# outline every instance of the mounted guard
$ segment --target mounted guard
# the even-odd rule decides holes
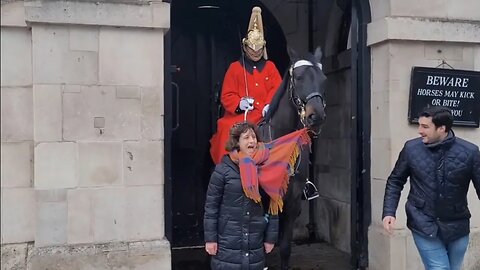
[[[282,81],[281,77],[278,70],[273,62],[268,60],[261,11],[260,7],[253,7],[246,36],[242,41],[242,54],[241,59],[230,64],[224,78],[221,96],[221,102],[225,111],[224,116],[217,121],[217,130],[210,140],[211,145],[210,152],[213,161],[217,165],[227,152],[225,148],[229,135],[230,128],[236,123],[247,121],[257,124],[262,120],[268,110],[270,102],[275,93]]]

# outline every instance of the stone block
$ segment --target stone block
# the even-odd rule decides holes
[[[133,86],[117,86],[116,89],[116,97],[120,99],[140,99],[140,91],[139,87]]]
[[[159,185],[163,184],[164,172],[164,161],[163,142],[159,141],[154,142],[125,142],[124,145],[123,162],[124,160],[123,169],[123,173],[126,185]]]
[[[70,50],[70,34],[69,27],[60,25],[45,25],[34,25],[32,29],[33,39],[33,65],[34,71],[33,82],[37,84],[97,84],[98,80],[98,53],[89,51],[74,51]]]
[[[445,0],[437,1],[439,0],[431,1],[423,1],[420,3],[416,2],[413,0],[398,1],[390,0],[390,1],[391,9],[391,16],[399,16],[418,17],[443,18],[447,18],[447,5]]]
[[[134,2],[123,0],[113,2],[103,1],[96,2],[86,1],[74,1],[70,2],[60,1],[26,1],[25,6],[25,20],[30,23],[72,24],[81,25],[101,25],[134,27],[153,28],[163,28],[168,29],[170,25],[170,4],[159,1],[148,1],[142,0]]]
[[[35,222],[35,194],[33,188],[1,188],[1,243],[4,244],[29,242],[34,240]]]
[[[25,20],[25,9],[23,1],[14,1],[16,2],[3,3],[2,1],[1,7],[0,24],[3,30],[4,26],[27,27]]]
[[[389,73],[390,69],[389,54],[390,56],[389,49],[389,45],[385,43],[381,43],[374,46],[372,46],[372,54],[371,65],[371,89],[372,93],[379,92],[384,92],[388,90],[388,81],[390,76]],[[372,106],[373,109],[373,103]]]
[[[349,253],[350,251],[350,204],[323,197],[321,197],[316,200],[316,206],[315,204],[316,212],[315,221],[318,227],[318,233],[321,239],[323,239],[342,251]]]
[[[445,1],[446,3],[447,16],[446,17],[450,19],[454,18],[459,20],[472,21],[479,21],[480,19],[479,13],[476,11],[480,10],[480,2],[475,0],[464,0],[460,1]]]
[[[468,204],[469,209],[472,214],[471,221],[471,227],[474,228],[480,228],[480,215],[475,213],[480,213],[480,200],[479,200],[475,189],[472,182],[471,182],[468,192],[467,196]]]
[[[480,256],[479,258],[480,250],[480,228],[476,228],[471,230],[470,236],[469,243],[465,257],[463,267],[463,269],[468,270],[475,270],[480,269]]]
[[[62,141],[62,120],[63,116],[62,109],[62,85],[34,85],[33,90],[34,123],[34,139],[36,142],[53,141]]]
[[[390,143],[390,139],[372,139],[371,148],[371,174],[372,178],[382,179],[386,180],[390,173],[392,168],[391,157]]]
[[[113,28],[108,27],[100,27],[99,54],[99,80],[100,84],[109,85],[126,85],[147,86],[151,87],[156,86],[163,86],[163,32],[162,30],[154,29]]]
[[[393,41],[389,43],[389,55],[390,59],[389,76],[389,85],[391,80],[399,81],[404,82],[409,85],[410,79],[412,66],[436,66],[437,60],[433,59],[427,59],[425,53],[426,48],[428,43],[417,41],[406,42],[404,41]],[[406,89],[402,88],[398,90],[403,92],[408,95],[409,86]],[[409,57],[405,57],[406,54]]]
[[[382,224],[383,202],[383,200],[385,192],[386,180],[382,179],[377,179],[373,178],[372,180],[371,178],[371,209],[372,213],[371,216],[372,220],[372,224]]]
[[[68,219],[67,240],[68,244],[93,243],[94,237],[94,227],[93,212],[95,208],[94,195],[97,191],[94,189],[75,189],[73,190],[69,190],[67,195],[68,209]]]
[[[33,146],[31,142],[9,143],[5,143],[1,142],[1,188],[10,187],[32,187],[33,173]]]
[[[471,43],[475,44],[480,42],[480,32],[478,26],[474,21],[438,20],[426,20],[425,18],[413,17],[387,17],[368,24],[368,39],[367,44],[371,45],[389,40],[433,41],[441,41],[458,42]]]
[[[389,117],[390,119],[389,106],[390,108],[389,101],[389,91],[377,91],[371,93],[371,139],[386,139],[390,137],[390,124]]]
[[[35,189],[48,189],[71,188],[76,187],[78,182],[77,178],[78,154],[77,143],[64,142],[62,143],[40,143],[35,148],[35,157],[34,168],[35,178],[34,183]]]
[[[16,270],[27,269],[27,261],[26,261],[28,249],[28,243],[16,244],[8,244],[4,245],[2,242],[1,249],[1,270]]]
[[[480,45],[478,45],[474,47],[474,55],[473,57],[474,61],[473,69],[477,71],[480,71]]]
[[[64,197],[64,200],[55,202],[47,201],[45,202],[37,200],[37,205],[35,239],[35,246],[41,247],[44,246],[50,246],[63,245],[67,243],[67,203]]]
[[[443,43],[437,42],[433,42],[425,45],[425,59],[446,60],[455,60],[459,61],[463,60],[463,51],[464,45],[462,44]]]
[[[142,134],[142,138],[148,140],[163,140],[164,136],[164,116],[163,118],[164,113],[163,102],[164,104],[163,93],[163,88],[159,87],[154,88],[142,88],[142,119],[141,124]]]
[[[371,14],[372,18],[372,22],[382,18],[390,15],[390,1],[378,0],[370,0]]]
[[[63,135],[65,140],[136,140],[140,139],[141,135],[140,131],[141,125],[140,121],[141,117],[140,100],[136,99],[122,99],[116,98],[116,89],[112,86],[82,86],[80,92],[72,92],[64,93],[63,98],[63,111],[64,115],[63,124]],[[94,128],[94,121],[95,117],[103,117],[105,120],[105,129]]]
[[[350,203],[351,199],[351,180],[350,176],[352,171],[342,168],[334,167],[331,168],[329,173],[316,173],[315,185],[319,187],[319,194],[324,197],[337,200],[346,203]]]
[[[29,86],[32,82],[32,39],[31,32],[28,28],[18,27],[3,27],[3,22],[0,30],[1,42],[1,83],[2,87],[9,86]],[[2,3],[2,16],[4,13]]]
[[[349,69],[345,70],[346,71],[332,73],[327,75],[328,79],[326,83],[326,96],[328,97],[327,104],[327,109],[334,105],[344,105],[342,106],[350,105],[351,101],[351,91],[340,91],[339,89],[351,89],[350,81],[351,75]]]
[[[81,93],[81,85],[74,85],[68,84],[70,85],[62,85],[62,93]]]
[[[119,142],[81,142],[78,144],[79,150],[79,185],[82,187],[102,186],[115,185],[121,185],[123,181],[122,180],[122,144]]]
[[[376,270],[390,269],[391,270],[411,270],[407,266],[409,258],[407,256],[408,249],[406,246],[407,238],[410,233],[410,230],[399,230],[390,235],[383,229],[382,225],[370,225],[368,236],[369,240],[369,269]]]
[[[6,88],[2,87],[1,90],[1,138],[2,142],[17,141],[33,140],[33,105],[32,88]]]
[[[126,191],[126,217],[127,239],[132,240],[160,239],[164,237],[164,198],[163,185],[157,186],[129,187]]]
[[[128,207],[126,197],[126,188],[105,188],[103,189],[97,189],[93,196],[93,242],[97,243],[117,241],[125,241],[127,238],[127,223],[131,217],[126,215]]]
[[[85,51],[98,52],[99,36],[99,26],[70,26],[69,41],[69,49],[75,51]]]
[[[340,138],[348,138],[351,131],[351,119],[349,115],[349,111],[346,106],[342,105],[327,107],[326,111],[327,117],[327,121],[325,125],[322,129],[321,138],[339,139]]]
[[[48,190],[36,190],[36,201],[40,203],[49,202],[65,202],[67,199],[67,189],[52,189]]]
[[[62,270],[66,269],[73,270],[85,270],[89,269],[102,270],[112,269],[119,270],[133,269],[152,270],[167,270],[171,269],[171,257],[170,246],[167,240],[156,240],[145,242],[133,242],[129,243],[119,242],[115,242],[100,244],[77,245],[50,247],[33,247],[30,253],[28,270]]]
[[[369,270],[380,270],[391,269],[390,266],[391,254],[390,249],[389,238],[385,233],[381,225],[370,225],[368,233],[368,238]]]

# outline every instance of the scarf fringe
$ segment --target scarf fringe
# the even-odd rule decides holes
[[[290,177],[294,175],[295,171],[295,166],[301,151],[300,146],[296,145],[294,148],[292,153],[289,159],[289,164],[288,173],[284,174],[281,186],[280,195],[276,198],[271,198],[269,209],[269,214],[277,215],[283,211],[283,198],[287,191],[290,180]],[[311,138],[307,135],[307,139],[300,137],[301,145],[309,142]]]

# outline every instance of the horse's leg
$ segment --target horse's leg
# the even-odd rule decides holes
[[[280,248],[281,266],[281,270],[287,270],[290,262],[291,248],[291,244],[293,237],[293,232],[295,221],[301,212],[301,197],[303,189],[305,185],[305,180],[308,174],[308,162],[301,162],[296,175],[290,180],[289,189],[284,199],[284,212],[282,213],[280,221],[281,235],[279,244]],[[302,159],[300,160],[308,161],[308,151],[301,151]]]
[[[291,244],[293,237],[293,231],[296,218],[300,215],[301,209],[301,192],[303,187],[303,183],[298,181],[298,179],[295,179],[292,186],[291,192],[287,192],[284,208],[280,221],[281,235],[279,245],[280,249],[281,265],[281,270],[287,270],[289,266],[290,261],[291,249]]]

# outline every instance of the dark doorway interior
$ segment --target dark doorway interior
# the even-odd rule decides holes
[[[209,140],[216,129],[216,120],[222,114],[219,98],[223,77],[230,63],[241,57],[241,39],[245,34],[252,6],[261,4],[254,1],[199,1],[179,0],[171,2],[171,28],[167,38],[170,44],[166,46],[166,59],[169,63],[171,73],[166,75],[165,112],[165,127],[166,201],[170,200],[166,206],[166,234],[172,246],[172,262],[175,268],[176,260],[180,261],[185,258],[184,252],[189,249],[200,248],[203,244],[203,212],[206,190],[213,165],[209,153]],[[280,27],[265,8],[263,14],[269,56],[281,71],[285,70],[288,62],[284,37]],[[188,269],[188,266],[182,265],[181,269]],[[202,269],[198,264],[193,269]],[[199,257],[198,262],[204,259]]]
[[[282,74],[289,64],[286,49],[286,40],[281,28],[271,13],[260,1],[214,0],[172,0],[171,5],[171,28],[165,39],[165,63],[167,72],[165,79],[165,230],[172,247],[172,269],[208,269],[208,258],[203,250],[203,211],[206,189],[213,166],[209,154],[209,140],[216,128],[216,119],[221,115],[219,96],[224,74],[230,63],[241,57],[241,39],[245,34],[252,6],[262,6],[269,58],[274,61]],[[370,62],[365,39],[365,26],[369,18],[362,18],[369,1],[360,0],[352,7],[355,11],[353,19],[359,26],[352,27],[358,31],[351,44],[363,43],[358,48],[358,54],[352,53],[352,62],[359,68],[351,70],[357,75],[353,78],[352,91],[362,88],[362,92],[352,98],[359,103],[353,109],[353,114],[366,121],[357,123],[352,139],[357,140],[352,151],[354,158],[363,161],[352,173],[352,202],[359,202],[352,212],[352,265],[356,268],[363,269],[368,263],[366,234],[369,221],[369,196],[362,192],[369,191],[369,155],[365,156],[369,148],[369,115],[356,113],[362,110],[362,104],[369,104],[369,67],[361,64]],[[311,38],[313,27],[309,31],[309,47],[314,47]],[[310,0],[309,7],[311,11],[314,3]],[[310,23],[315,19],[312,15]],[[347,33],[341,37],[349,37]]]

